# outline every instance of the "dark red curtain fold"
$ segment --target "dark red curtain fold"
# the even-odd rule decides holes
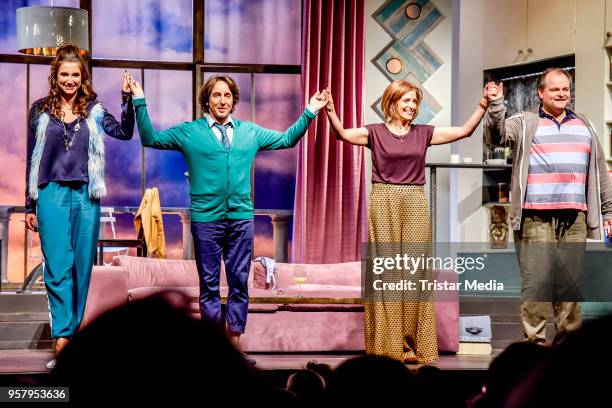
[[[336,140],[323,111],[300,142],[296,186],[292,254],[292,263],[331,263],[360,260],[360,245],[367,238],[364,162],[364,152],[362,147],[353,146]],[[302,89],[306,100],[318,90],[330,87],[338,114],[345,128],[363,126],[365,58],[364,29],[364,1],[338,0],[334,1],[314,0],[304,0],[304,11],[302,53]]]

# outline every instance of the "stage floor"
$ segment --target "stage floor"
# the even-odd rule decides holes
[[[358,355],[344,354],[339,355],[329,354],[258,354],[254,353],[249,355],[257,361],[257,368],[264,370],[297,370],[305,367],[306,363],[312,360],[322,363],[330,364],[334,368],[344,361]],[[0,375],[13,374],[26,374],[45,373],[49,371],[45,365],[53,356],[53,352],[49,350],[0,350]],[[491,361],[497,353],[495,349],[493,355],[442,355],[439,361],[431,364],[445,370],[487,370]],[[417,368],[419,365],[409,365],[410,368]]]

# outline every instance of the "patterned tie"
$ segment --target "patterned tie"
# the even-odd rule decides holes
[[[214,123],[213,126],[217,128],[221,133],[221,141],[223,145],[226,149],[229,149],[230,145],[230,141],[228,136],[227,134],[227,130],[231,125],[231,123],[225,124],[227,125],[222,125],[218,123]]]

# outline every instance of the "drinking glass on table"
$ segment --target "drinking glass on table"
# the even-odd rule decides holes
[[[303,269],[295,269],[294,272],[294,280],[298,287],[298,298],[302,298],[303,297],[302,290],[302,285],[306,282],[307,276],[307,271]]]

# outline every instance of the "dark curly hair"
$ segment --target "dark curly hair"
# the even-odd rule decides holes
[[[75,62],[79,64],[81,73],[81,85],[77,91],[77,95],[76,102],[73,106],[73,113],[87,117],[87,107],[88,103],[96,99],[97,95],[94,91],[91,82],[91,76],[80,50],[76,45],[70,44],[65,44],[58,49],[55,58],[52,62],[48,79],[50,90],[48,96],[44,98],[44,101],[41,106],[41,111],[51,110],[52,114],[59,118],[61,115],[61,97],[58,82],[58,72],[61,64],[68,62]]]
[[[219,81],[225,82],[228,86],[232,94],[233,98],[233,105],[230,113],[233,113],[237,104],[238,104],[240,97],[240,93],[239,88],[237,84],[234,79],[229,76],[225,75],[214,75],[207,80],[200,88],[199,93],[198,100],[201,108],[205,113],[209,113],[209,99],[213,88],[215,84]]]

